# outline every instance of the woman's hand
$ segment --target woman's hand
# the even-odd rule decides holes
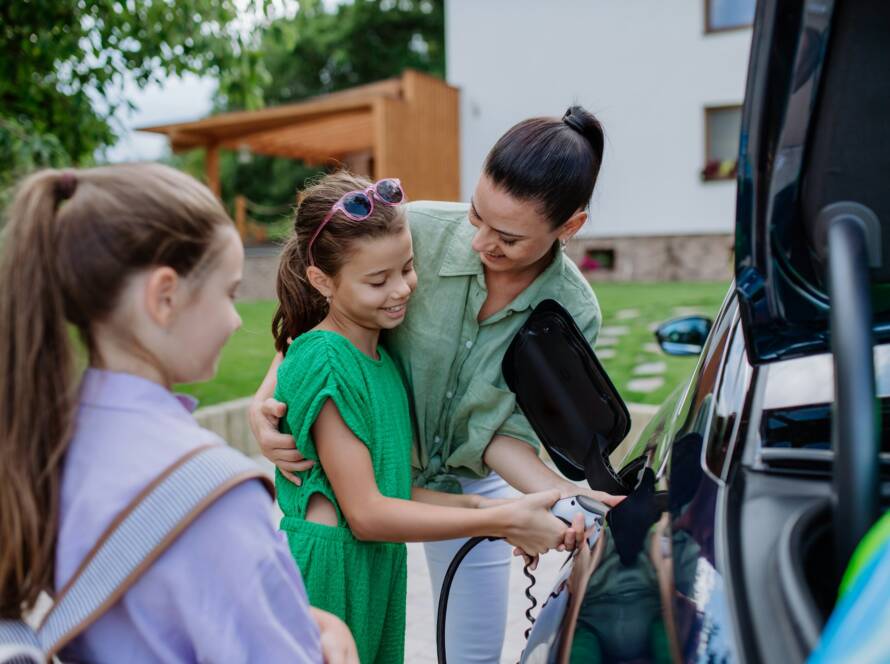
[[[316,608],[312,608],[312,612],[320,631],[320,643],[325,664],[360,664],[354,639],[348,627],[341,619],[334,615]]]
[[[561,492],[561,498],[579,495],[583,495],[598,501],[610,507],[615,507],[626,498],[626,496],[610,494],[603,492],[573,485],[566,488]]]
[[[286,413],[286,404],[272,399],[277,383],[277,371],[283,360],[283,355],[279,352],[275,356],[248,409],[248,423],[264,457],[270,460],[289,481],[299,486],[302,482],[294,473],[309,469],[315,463],[305,459],[296,449],[294,438],[289,435],[280,433],[278,429],[279,421]]]
[[[263,400],[254,399],[248,410],[248,417],[249,425],[264,457],[271,461],[288,480],[299,486],[302,482],[294,473],[304,471],[314,466],[314,461],[305,459],[296,448],[292,435],[280,433],[277,425],[286,412],[286,404],[270,398]]]
[[[525,565],[530,571],[534,571],[537,567],[540,559],[539,555],[532,556],[524,552],[521,548],[513,548],[513,557],[522,557]]]
[[[528,555],[535,556],[554,548],[564,545],[567,529],[564,523],[551,514],[549,510],[559,498],[559,492],[555,489],[525,496],[508,504],[493,508],[508,512],[508,526],[503,534],[508,542]]]

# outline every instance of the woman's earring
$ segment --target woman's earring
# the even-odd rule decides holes
[[[332,301],[332,297],[330,296],[326,296],[325,299],[329,307]]]
[[[560,244],[560,248],[564,251],[567,245],[567,240],[565,239],[561,239],[559,240]]]

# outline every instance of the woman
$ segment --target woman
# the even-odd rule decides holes
[[[417,439],[414,454],[415,486],[499,498],[552,489],[571,496],[583,490],[550,470],[538,457],[539,441],[504,381],[500,365],[507,346],[539,301],[555,298],[572,314],[591,345],[595,342],[601,319],[598,304],[589,284],[561,249],[588,219],[586,209],[599,174],[604,142],[602,127],[593,115],[575,105],[561,118],[534,118],[515,125],[491,149],[470,204],[417,202],[407,206],[419,281],[404,323],[383,340],[405,376],[415,416]],[[501,541],[479,545],[463,563],[450,594],[446,643],[453,662],[499,662],[506,621],[510,547]],[[293,439],[276,431],[285,406],[271,399],[281,356],[277,356],[250,409],[251,426],[264,454],[289,476],[312,465],[296,452]],[[463,540],[426,543],[425,548],[436,602],[446,568]],[[617,499],[600,492],[588,492],[597,499],[613,504]]]

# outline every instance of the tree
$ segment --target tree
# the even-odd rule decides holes
[[[444,0],[356,0],[328,9],[322,0],[302,0],[294,17],[271,21],[262,31],[257,46],[258,66],[269,75],[261,89],[262,100],[268,105],[287,103],[363,84],[399,76],[406,67],[445,77]],[[221,159],[221,183],[223,196],[227,201],[236,193],[244,194],[254,202],[271,207],[292,203],[295,191],[321,170],[289,160],[255,155],[248,164],[239,163],[236,155],[224,152]],[[230,76],[226,85],[222,85],[214,103],[216,110],[242,110],[238,99],[227,97],[227,90],[238,89],[237,76]]]
[[[70,158],[56,137],[51,134],[40,134],[34,131],[33,127],[28,121],[17,121],[0,116],[0,155],[3,155],[4,163],[0,165],[0,211],[4,210],[9,200],[12,186],[16,177],[41,167],[60,167],[70,163]]]
[[[129,104],[120,94],[126,75],[140,87],[169,76],[189,73],[221,75],[225,72],[238,70],[238,86],[226,93],[244,107],[260,107],[262,72],[259,60],[249,56],[250,35],[238,31],[236,0],[8,0],[0,3],[0,146],[4,150],[0,167],[0,183],[34,166],[90,163],[96,151],[116,140],[113,116],[120,106]],[[255,0],[251,7],[256,16],[264,16],[266,0]]]
[[[321,0],[303,0],[294,18],[274,21],[264,31],[259,45],[265,67],[269,73],[269,83],[263,86],[263,97],[268,105],[288,102],[400,75],[405,68],[412,68],[445,78],[444,38],[444,0],[361,0],[337,5],[335,10],[329,12]]]

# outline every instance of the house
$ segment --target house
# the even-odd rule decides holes
[[[460,176],[462,200],[469,200],[488,150],[505,130],[525,117],[561,114],[575,102],[595,113],[605,127],[606,143],[602,172],[590,207],[591,219],[567,251],[593,278],[607,280],[716,279],[729,278],[735,205],[735,167],[755,0],[485,0],[446,0],[447,81],[460,90]]]

